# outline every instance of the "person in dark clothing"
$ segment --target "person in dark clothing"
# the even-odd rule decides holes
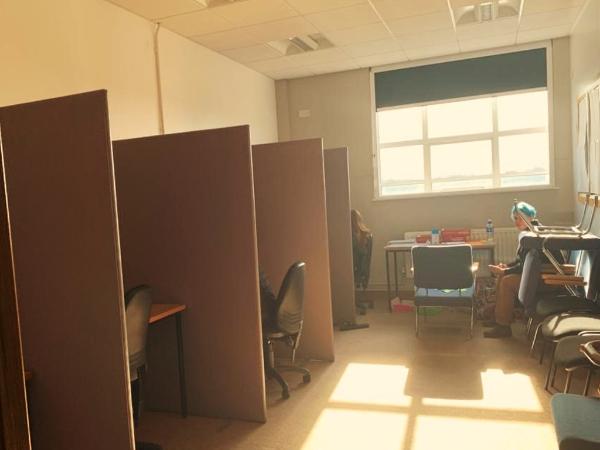
[[[275,295],[268,279],[263,271],[259,270],[260,301],[261,311],[261,319],[263,328],[273,328],[276,324],[276,318],[278,305],[276,295]]]
[[[524,261],[528,250],[522,247],[519,239],[519,244],[515,261],[508,264],[489,265],[490,271],[498,277],[496,296],[495,312],[495,321],[489,324],[493,329],[484,332],[485,338],[504,338],[512,336],[512,331],[510,325],[513,321],[514,303],[518,295]],[[522,232],[528,230],[528,225],[518,213],[519,212],[528,218],[533,224],[537,224],[536,219],[537,212],[533,206],[524,202],[519,202],[511,209],[511,216],[516,227]]]

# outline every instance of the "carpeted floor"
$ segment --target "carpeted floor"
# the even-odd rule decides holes
[[[468,317],[460,312],[446,312],[426,320],[420,340],[414,337],[414,313],[387,313],[384,304],[379,304],[358,320],[370,322],[370,329],[340,332],[335,333],[336,359],[334,363],[309,362],[313,377],[311,384],[301,385],[301,376],[286,372],[292,390],[290,400],[280,401],[280,390],[275,382],[268,382],[268,422],[264,424],[193,417],[183,419],[173,414],[145,413],[137,431],[138,438],[162,444],[165,450],[234,449],[254,450],[313,449],[431,450],[440,449],[481,450],[555,449],[556,445],[549,407],[550,395],[543,390],[546,365],[542,366],[529,357],[522,324],[514,325],[515,338],[506,340],[483,340],[481,328],[477,327],[473,340],[466,340],[465,327]],[[581,392],[582,381],[578,379],[573,383],[571,392]],[[563,379],[559,376],[556,382],[560,386]],[[451,322],[455,327],[443,326]]]

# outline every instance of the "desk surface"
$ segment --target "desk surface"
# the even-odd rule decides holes
[[[177,314],[186,309],[186,305],[182,304],[152,304],[149,322],[151,324],[173,315]]]
[[[404,251],[408,252],[414,247],[426,246],[431,244],[411,242],[397,241],[389,241],[384,248],[385,251]],[[495,248],[495,241],[472,241],[464,243],[460,242],[451,242],[439,244],[440,245],[454,245],[469,244],[474,249],[491,249]]]

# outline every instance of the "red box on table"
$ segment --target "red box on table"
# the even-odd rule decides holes
[[[471,240],[471,236],[470,229],[462,228],[457,228],[455,229],[442,229],[441,234],[441,242],[468,242]]]

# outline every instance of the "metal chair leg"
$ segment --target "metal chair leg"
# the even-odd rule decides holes
[[[546,391],[550,391],[554,386],[554,382],[556,374],[557,368],[557,366],[553,363],[555,362],[551,362],[550,367],[549,365],[544,388]]]
[[[583,394],[583,396],[587,396],[588,394],[591,381],[592,374],[593,370],[592,367],[588,367],[588,370],[585,383]]]
[[[564,390],[563,392],[566,393],[568,393],[570,388],[572,378],[573,370],[568,370],[567,373]]]
[[[537,343],[537,339],[539,334],[540,328],[541,330],[542,323],[540,322],[537,326],[535,331],[533,339],[531,344],[530,351],[530,356],[533,356],[535,345]]]
[[[472,339],[473,337],[474,318],[474,304],[471,305],[471,309],[470,326],[469,339]]]
[[[416,328],[415,329],[416,336],[418,339],[419,335],[419,306],[415,306],[415,324]]]
[[[542,346],[540,354],[539,362],[540,366],[543,362],[545,352],[546,342],[545,340],[542,340]]]
[[[528,321],[527,322],[526,332],[526,336],[529,340],[531,330],[533,323],[533,317],[529,317]]]

